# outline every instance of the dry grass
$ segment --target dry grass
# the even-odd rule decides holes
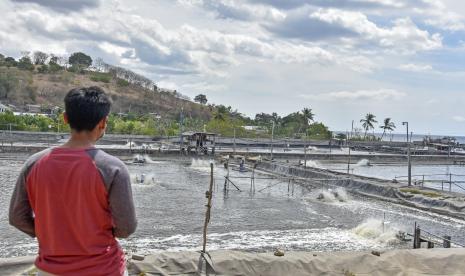
[[[443,196],[439,193],[430,191],[425,191],[413,188],[401,188],[400,191],[404,193],[416,194],[426,196],[431,198],[435,198]]]

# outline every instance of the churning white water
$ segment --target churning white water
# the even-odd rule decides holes
[[[306,167],[308,167],[321,168],[321,164],[317,161],[313,160],[307,160],[306,163]]]
[[[398,238],[399,229],[398,229],[391,225],[391,223],[378,219],[368,219],[356,227],[351,231],[358,236],[384,244],[391,245],[399,244],[401,242]]]
[[[367,159],[363,159],[359,161],[358,161],[355,166],[360,167],[372,166],[369,160]]]

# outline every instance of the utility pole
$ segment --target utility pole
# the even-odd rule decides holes
[[[350,166],[351,158],[351,154],[350,139],[352,138],[354,125],[354,120],[352,120],[352,125],[351,129],[350,136],[348,135],[347,145],[348,147],[348,157],[347,170],[347,174],[350,174]]]
[[[233,131],[234,135],[233,140],[233,154],[236,155],[236,128],[234,127]]]
[[[411,154],[410,147],[409,130],[409,124],[410,123],[406,122],[401,123],[406,126],[407,137],[407,145],[408,163],[408,186],[411,186]]]
[[[272,127],[271,142],[271,160],[273,160],[273,149],[274,137],[274,133],[275,123],[273,119],[272,123]]]
[[[307,131],[305,134],[304,150],[304,168],[308,167],[306,166],[307,164],[307,140],[308,142],[307,137]]]
[[[183,131],[183,107],[181,107],[180,120],[180,151],[182,154],[183,142],[183,133],[182,135]]]

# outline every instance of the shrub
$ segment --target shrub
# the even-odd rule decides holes
[[[92,72],[90,78],[92,81],[99,82],[109,83],[111,81],[112,77],[109,73]]]
[[[117,81],[117,85],[121,87],[125,87],[129,86],[130,83],[127,81],[123,79],[118,79]]]

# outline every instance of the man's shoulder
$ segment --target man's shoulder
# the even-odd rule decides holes
[[[43,150],[32,155],[27,158],[24,164],[25,169],[26,168],[30,168],[31,167],[41,159],[51,153],[51,152],[53,148],[48,148],[44,150]]]
[[[93,160],[98,167],[103,166],[120,167],[126,167],[126,166],[123,161],[118,158],[118,157],[111,155],[100,149],[96,148],[91,148],[93,149],[88,149],[87,152],[89,155]]]

